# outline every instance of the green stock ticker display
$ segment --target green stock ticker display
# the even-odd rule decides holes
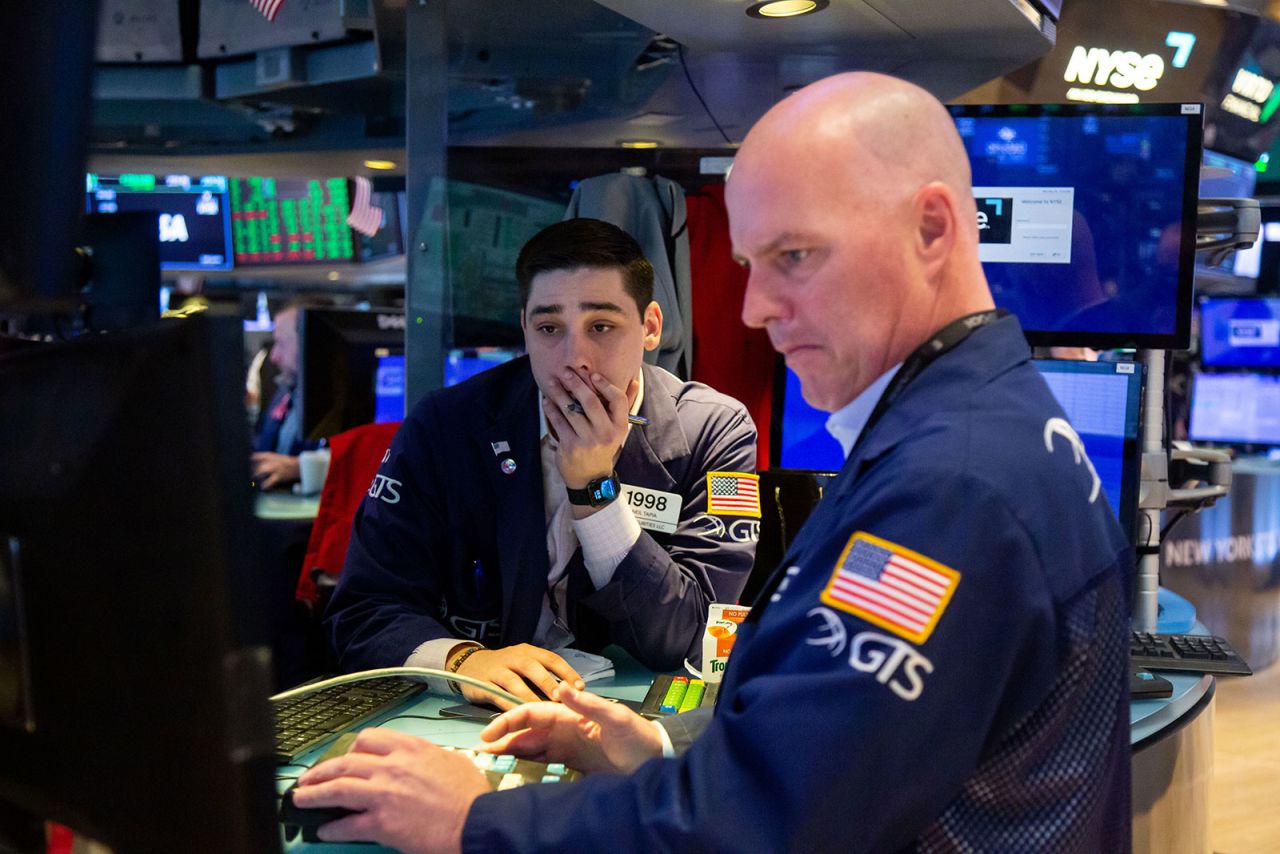
[[[309,262],[335,262],[352,260],[355,254],[353,234],[346,221],[351,208],[346,178],[312,179],[277,179],[265,177],[232,178],[229,183],[235,264],[240,265]]]

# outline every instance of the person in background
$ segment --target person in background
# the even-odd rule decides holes
[[[365,730],[348,753],[306,771],[293,795],[298,807],[342,807],[358,811],[318,829],[321,840],[375,840],[405,851],[1124,851],[1130,847],[1128,604],[1133,552],[1105,501],[1082,447],[1035,367],[1017,319],[996,310],[979,260],[977,218],[967,155],[947,110],[923,89],[883,75],[850,72],[817,82],[781,101],[754,126],[737,152],[726,190],[734,254],[750,269],[743,309],[746,325],[763,328],[798,376],[807,402],[832,413],[828,426],[848,458],[740,627],[715,706],[648,722],[623,707],[561,684],[557,703],[524,704],[493,722],[482,735],[493,750],[600,771],[571,784],[533,785],[494,793],[468,757],[386,729]]]
[[[755,476],[756,430],[743,405],[702,384],[682,381],[643,359],[661,340],[662,313],[653,296],[653,270],[637,242],[624,231],[599,219],[575,218],[548,227],[527,241],[516,264],[526,356],[489,369],[458,385],[430,393],[409,412],[357,513],[346,561],[324,621],[343,668],[351,670],[407,665],[446,670],[494,683],[525,699],[551,694],[559,680],[580,681],[580,675],[559,652],[567,648],[591,653],[616,643],[647,667],[668,670],[701,660],[701,638],[711,602],[736,603],[752,566],[760,508]],[[492,695],[448,684],[473,701],[488,702]]]
[[[267,358],[277,370],[275,394],[260,416],[260,425],[251,457],[252,473],[260,488],[266,490],[288,486],[300,479],[299,453],[316,447],[314,443],[308,444],[303,435],[300,415],[301,409],[297,404],[300,350],[298,326],[301,308],[326,304],[314,298],[297,298],[286,303],[275,315],[273,341]]]

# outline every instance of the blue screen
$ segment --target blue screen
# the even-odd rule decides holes
[[[1192,440],[1241,444],[1280,445],[1280,377],[1249,373],[1197,374],[1193,382],[1188,432]]]
[[[375,392],[375,408],[374,423],[383,423],[403,420],[405,412],[405,357],[401,355],[378,356],[374,388]]]
[[[521,351],[512,348],[496,347],[475,347],[449,349],[446,359],[444,382],[445,386],[455,385],[483,371],[521,355]]]
[[[1130,363],[1085,362],[1058,360],[1035,360],[1035,364],[1081,439],[1102,483],[1102,488],[1123,526],[1128,530],[1131,521],[1125,507],[1131,493],[1124,488],[1127,481],[1135,490],[1138,465],[1136,445],[1141,403],[1141,367]],[[808,405],[801,397],[799,379],[789,368],[786,373],[779,467],[825,471],[839,470],[845,461],[842,449],[824,428],[828,414]]]
[[[1280,299],[1212,299],[1201,302],[1201,359],[1203,364],[1215,366],[1280,367]]]
[[[1198,185],[1200,115],[1181,115],[1178,105],[1148,105],[1126,108],[1091,107],[951,108],[970,159],[979,220],[980,256],[997,305],[1016,314],[1034,344],[1184,346],[1189,327],[1194,234],[1183,234],[1184,217],[1193,218]]]
[[[1110,505],[1125,529],[1129,530],[1132,520],[1125,508],[1136,483],[1139,466],[1137,446],[1141,400],[1141,367],[1131,363],[1085,362],[1057,360],[1035,360],[1035,364],[1084,445]]]

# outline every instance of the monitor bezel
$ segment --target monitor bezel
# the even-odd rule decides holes
[[[952,105],[947,107],[953,118],[1021,118],[1095,116],[1178,116],[1184,120],[1186,143],[1183,171],[1182,227],[1180,236],[1174,329],[1167,333],[1099,332],[1072,330],[1039,330],[1022,327],[1028,342],[1034,346],[1079,346],[1101,349],[1133,348],[1142,349],[1186,349],[1190,346],[1195,253],[1195,245],[1200,163],[1202,159],[1204,108],[1198,103],[1078,104]]]

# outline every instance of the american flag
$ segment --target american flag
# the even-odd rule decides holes
[[[367,177],[359,176],[355,178],[356,191],[352,207],[346,221],[348,225],[360,233],[370,237],[374,236],[382,225],[383,211],[379,208],[371,205],[371,182]]]
[[[265,17],[270,23],[274,21],[284,0],[250,0],[251,5]]]
[[[734,472],[711,472],[707,474],[708,514],[750,516],[759,518],[761,514],[757,475]]]
[[[915,643],[922,643],[930,634],[949,601],[960,579],[959,573],[912,551],[859,531],[850,540],[821,598],[827,604],[854,614]]]

